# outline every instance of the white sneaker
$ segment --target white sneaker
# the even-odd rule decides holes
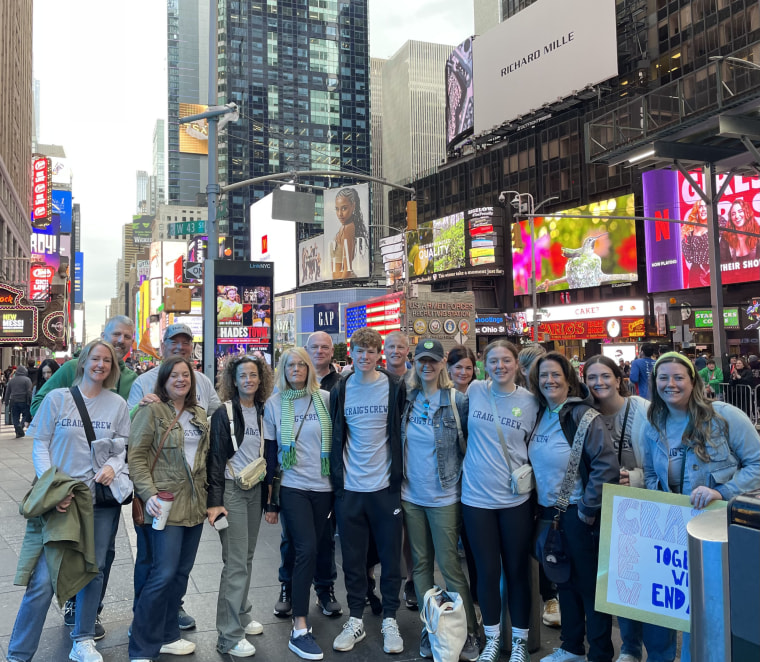
[[[252,620],[246,625],[244,630],[246,635],[259,635],[263,633],[263,625],[255,620]]]
[[[350,617],[343,627],[342,631],[335,639],[333,643],[333,648],[338,651],[346,652],[352,650],[355,644],[361,641],[366,637],[366,633],[363,627],[363,622],[360,618]]]
[[[557,647],[551,655],[541,658],[540,662],[586,662],[586,659],[585,655],[577,655],[565,650]]]
[[[187,640],[179,639],[174,642],[161,646],[160,650],[160,654],[168,654],[180,656],[181,655],[187,655],[192,654],[195,650],[196,644]]]
[[[400,634],[398,624],[395,618],[384,618],[382,622],[381,633],[382,631],[384,644],[383,649],[385,653],[392,654],[396,654],[404,651],[403,640]]]
[[[561,627],[561,614],[558,598],[551,598],[544,603],[542,618],[543,624],[550,627]]]
[[[245,639],[241,639],[236,645],[236,646],[229,650],[228,654],[234,657],[249,657],[253,656],[256,652],[255,647],[249,642]]]
[[[103,659],[101,655],[97,650],[93,639],[74,641],[71,651],[69,655],[69,659],[75,662],[103,662]]]
[[[630,654],[626,653],[621,653],[615,662],[640,662],[640,659]]]

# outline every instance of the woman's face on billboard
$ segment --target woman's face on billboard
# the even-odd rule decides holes
[[[353,217],[355,209],[355,205],[347,197],[341,196],[337,196],[335,202],[336,216],[342,225],[344,225],[351,221]]]

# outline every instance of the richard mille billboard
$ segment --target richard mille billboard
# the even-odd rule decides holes
[[[475,108],[475,133],[481,133],[538,109],[547,103],[571,96],[575,92],[618,75],[615,2],[607,0],[539,0],[473,41]]]

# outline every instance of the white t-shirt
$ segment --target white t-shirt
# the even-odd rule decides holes
[[[369,384],[359,383],[353,373],[346,382],[344,413],[347,430],[347,441],[344,450],[344,463],[345,471],[344,486],[346,490],[358,492],[375,492],[390,486],[391,456],[388,440],[387,427],[389,388],[388,376],[380,372],[375,372],[377,378]]]
[[[192,470],[194,466],[195,459],[202,436],[202,431],[192,423],[192,412],[185,410],[179,416],[178,421],[184,432],[184,452],[187,463]]]
[[[59,388],[49,392],[41,404],[27,433],[33,437],[33,461],[37,478],[53,465],[74,479],[84,481],[94,494],[94,475],[90,448],[78,409],[68,388]],[[103,390],[94,399],[83,396],[92,424],[96,439],[122,438],[126,443],[130,430],[130,419],[127,404],[121,396],[108,390]],[[107,460],[105,464],[112,467],[116,475],[125,470],[126,451]]]
[[[321,472],[321,454],[322,436],[321,425],[311,397],[309,394],[292,401],[294,411],[293,434],[297,439],[295,443],[296,460],[292,467],[282,472],[281,486],[310,491],[323,492],[333,491],[329,476],[323,476]],[[276,393],[268,399],[265,406],[263,427],[265,439],[276,439],[278,444],[278,462],[282,464],[281,411],[282,394]],[[328,412],[330,394],[326,391],[320,390],[319,394],[322,398]]]
[[[244,407],[243,405],[242,410],[245,426],[244,438],[236,453],[232,457],[229,462],[237,475],[246,466],[261,456],[261,438],[259,428],[257,410],[255,406],[251,407]],[[234,478],[228,465],[225,469],[225,478],[232,480]]]
[[[490,382],[476,380],[471,383],[467,393],[469,401],[467,452],[463,463],[462,502],[469,506],[487,509],[498,509],[517,506],[528,500],[530,495],[516,495],[512,494],[510,472],[493,418],[492,406],[489,395]],[[514,470],[528,462],[527,440],[534,426],[539,406],[534,396],[524,388],[518,387],[510,394],[494,393],[499,421],[510,456],[512,466]]]

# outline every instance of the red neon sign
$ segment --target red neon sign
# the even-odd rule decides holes
[[[30,272],[30,299],[34,301],[50,301],[50,288],[54,274],[53,267],[45,265],[32,265]]]
[[[32,169],[32,220],[35,225],[44,224],[45,221],[50,219],[52,211],[52,183],[51,160],[47,157],[38,157],[33,160]]]

